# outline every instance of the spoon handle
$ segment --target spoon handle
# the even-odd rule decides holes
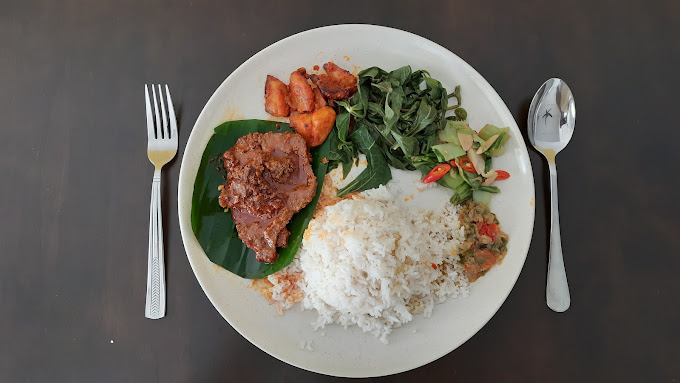
[[[548,306],[553,310],[557,312],[564,312],[570,307],[570,296],[562,252],[559,219],[558,203],[557,180],[557,172],[554,160],[549,162],[551,201],[551,216],[550,247],[547,280],[546,293],[546,301]]]

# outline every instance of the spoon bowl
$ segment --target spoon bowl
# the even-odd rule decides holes
[[[531,143],[537,150],[550,149],[554,150],[555,154],[564,149],[572,137],[574,130],[576,113],[573,94],[568,86],[563,80],[556,78],[550,78],[537,91],[531,103],[528,116],[528,136]]]
[[[565,148],[573,135],[575,123],[575,106],[573,94],[565,82],[557,78],[551,78],[540,87],[532,100],[528,116],[528,137],[532,145],[545,156],[548,162],[550,175],[551,211],[550,249],[546,290],[546,302],[551,309],[557,312],[564,312],[570,307],[570,298],[561,245],[559,222],[557,183],[557,173],[555,160],[556,154]]]

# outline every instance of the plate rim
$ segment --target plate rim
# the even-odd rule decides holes
[[[503,100],[493,87],[478,71],[462,58],[443,46],[418,34],[400,29],[381,25],[349,23],[323,26],[302,31],[283,38],[267,46],[254,54],[242,63],[221,82],[204,105],[193,126],[186,144],[183,150],[178,181],[177,202],[179,224],[183,245],[193,273],[206,296],[214,307],[231,327],[252,344],[267,354],[287,364],[309,371],[329,376],[348,377],[375,377],[392,375],[412,370],[426,365],[447,355],[464,344],[476,334],[494,317],[507,300],[524,268],[530,245],[533,238],[533,231],[535,224],[535,204],[531,203],[530,216],[531,225],[528,229],[529,235],[525,247],[521,252],[521,266],[512,283],[500,303],[484,321],[480,321],[473,332],[445,352],[432,358],[427,358],[427,362],[408,365],[400,369],[388,372],[380,372],[376,374],[339,374],[321,370],[309,366],[305,366],[279,355],[275,355],[250,337],[243,331],[234,325],[215,302],[215,296],[206,289],[204,280],[199,277],[194,261],[187,248],[191,236],[195,237],[191,225],[191,215],[189,209],[188,218],[183,208],[181,196],[186,193],[185,189],[190,188],[192,194],[195,183],[195,174],[188,176],[185,164],[187,160],[186,152],[187,148],[197,145],[193,142],[199,139],[194,133],[201,120],[206,119],[207,108],[217,96],[218,92],[232,77],[236,77],[254,60],[279,46],[297,38],[302,35],[317,33],[322,30],[342,30],[348,28],[359,28],[369,30],[381,30],[393,33],[406,35],[445,52],[459,60],[469,69],[469,75],[473,77],[475,82],[491,96],[489,100],[500,113],[508,117],[519,131],[519,127],[514,117]],[[520,150],[527,154],[527,173],[530,183],[530,199],[535,200],[535,182],[533,176],[533,170],[528,153],[528,149],[523,136],[517,140]],[[182,182],[184,178],[191,177],[190,182]]]

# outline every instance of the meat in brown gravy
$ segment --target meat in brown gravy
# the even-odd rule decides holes
[[[313,200],[317,187],[317,181],[311,166],[311,156],[305,140],[298,134],[287,132],[283,133],[270,132],[266,133],[251,133],[240,138],[233,147],[223,154],[224,164],[228,174],[228,180],[219,197],[220,206],[230,208],[239,236],[246,246],[254,250],[258,261],[272,263],[278,259],[277,247],[286,247],[290,233],[286,227],[293,215]]]

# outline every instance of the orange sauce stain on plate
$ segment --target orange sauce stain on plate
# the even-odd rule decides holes
[[[235,109],[228,107],[224,110],[221,120],[224,121],[244,120],[244,115],[239,111]]]

